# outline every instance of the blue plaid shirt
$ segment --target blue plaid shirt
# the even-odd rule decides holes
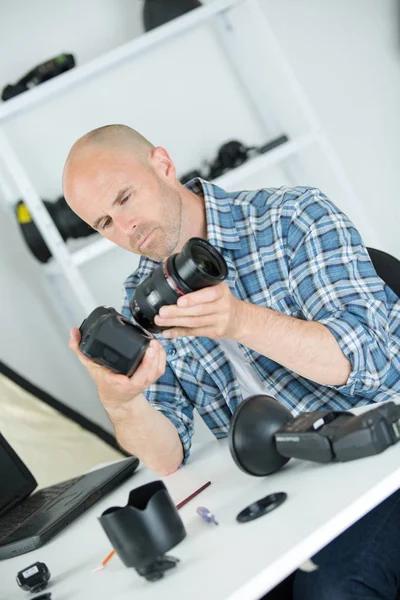
[[[269,392],[295,415],[305,411],[326,410],[342,410],[388,399],[400,392],[400,301],[376,274],[360,236],[350,220],[318,189],[305,187],[270,189],[229,193],[201,179],[194,179],[186,186],[205,198],[208,241],[220,251],[228,265],[227,283],[235,296],[244,301],[263,306],[296,318],[322,323],[331,331],[352,367],[348,381],[342,386],[319,385],[301,376],[266,357],[242,345],[243,359],[249,363],[260,380],[266,382]],[[189,457],[193,429],[193,409],[196,409],[216,438],[226,437],[232,414],[243,399],[233,368],[218,341],[204,337],[185,337],[168,340],[157,335],[166,350],[167,362],[165,373],[143,393],[149,402],[171,420],[178,430],[184,450],[184,462]],[[138,268],[125,282],[124,316],[130,318],[129,302],[138,283],[152,272],[159,263],[141,256]]]

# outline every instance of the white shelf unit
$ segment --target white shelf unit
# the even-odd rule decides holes
[[[87,314],[98,304],[81,274],[80,267],[89,261],[104,254],[116,246],[105,239],[89,240],[86,246],[71,253],[60,235],[34,186],[1,126],[18,115],[61,94],[75,86],[82,85],[91,78],[100,76],[109,70],[180,35],[198,26],[210,23],[214,26],[262,129],[269,137],[280,136],[285,132],[260,90],[259,83],[251,73],[243,56],[243,42],[237,34],[235,23],[230,12],[240,5],[244,6],[247,19],[251,19],[254,34],[266,36],[274,54],[274,58],[290,84],[294,97],[306,120],[308,131],[305,135],[291,139],[267,153],[251,159],[239,167],[217,178],[214,182],[223,187],[239,184],[245,177],[279,164],[294,184],[306,179],[298,155],[313,144],[318,144],[346,193],[353,203],[357,203],[357,199],[334,151],[323,133],[306,95],[301,88],[274,35],[259,0],[214,0],[214,2],[198,8],[127,43],[88,63],[73,69],[0,105],[0,186],[6,199],[14,206],[15,200],[10,187],[8,177],[12,179],[20,197],[24,200],[36,224],[53,255],[52,261],[47,265],[47,274],[58,272],[67,280],[77,301]],[[52,288],[57,294],[57,284]]]

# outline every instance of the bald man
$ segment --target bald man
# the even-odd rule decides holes
[[[64,195],[72,210],[101,234],[123,248],[157,261],[162,260],[174,252],[179,252],[187,240],[194,236],[207,239],[206,215],[204,197],[189,190],[177,180],[174,164],[164,148],[153,146],[138,133],[124,126],[107,126],[89,133],[76,142],[69,153],[63,175]],[[183,451],[176,431],[160,412],[152,409],[141,393],[163,373],[165,362],[165,353],[159,343],[153,342],[150,347],[141,369],[130,379],[123,378],[102,367],[95,366],[78,354],[80,358],[89,369],[99,388],[99,395],[115,427],[118,440],[125,449],[140,457],[148,466],[163,474],[169,474],[178,468],[183,458]],[[298,372],[327,384],[344,383],[350,372],[350,365],[331,334],[322,325],[310,323],[310,340],[303,345],[300,339],[303,322],[291,323],[299,330],[286,333],[298,347],[302,345],[306,354],[312,353],[303,365],[301,347],[296,358],[288,348],[281,360]],[[193,294],[191,298],[212,299],[219,293],[219,305],[215,307],[214,320],[207,334],[212,338],[234,337],[233,329],[239,325],[238,308],[244,308],[232,294],[225,283],[198,294]],[[278,335],[291,324],[277,321]],[[77,351],[78,333],[73,330],[73,347]],[[243,312],[244,326],[254,315]],[[265,315],[254,313],[255,321],[263,322]],[[223,332],[216,331],[216,327],[227,322]],[[156,442],[149,433],[159,429]],[[180,318],[172,307],[168,316]],[[313,352],[311,346],[315,339],[318,341]],[[131,403],[132,397],[138,395],[136,401]],[[166,319],[165,325],[174,324]],[[180,333],[176,329],[172,335]]]
[[[64,195],[71,208],[94,229],[118,245],[141,256],[137,271],[126,279],[123,315],[130,318],[129,302],[137,286],[166,257],[181,250],[186,241],[194,236],[209,240],[222,253],[230,271],[225,283],[182,296],[176,305],[162,307],[154,322],[169,328],[152,341],[136,373],[130,378],[116,374],[84,357],[79,350],[79,329],[72,329],[70,346],[96,382],[99,396],[113,424],[120,445],[162,476],[173,472],[190,457],[194,408],[218,439],[227,435],[231,415],[244,398],[257,393],[271,394],[295,415],[309,410],[341,410],[390,399],[400,392],[400,300],[376,275],[364,245],[355,227],[323,193],[314,188],[283,188],[229,193],[199,178],[183,186],[177,178],[174,163],[165,148],[155,147],[137,132],[123,125],[111,125],[89,132],[74,144],[67,158],[63,176]],[[321,558],[325,566],[314,574],[297,574],[295,599],[394,598],[400,567],[400,553],[392,535],[400,526],[398,493],[369,515],[370,520],[352,535],[353,528],[338,540],[332,553],[328,546]],[[371,523],[386,535],[372,552],[363,537],[370,531]],[[368,561],[369,567],[365,573],[361,569]]]

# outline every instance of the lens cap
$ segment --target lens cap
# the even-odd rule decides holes
[[[279,492],[270,494],[259,500],[253,503],[241,511],[236,517],[238,522],[243,523],[251,521],[256,519],[273,510],[281,505],[287,498],[287,494],[284,492]]]

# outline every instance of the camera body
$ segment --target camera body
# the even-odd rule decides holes
[[[163,305],[176,303],[180,296],[206,287],[219,284],[226,278],[228,271],[224,258],[210,243],[200,238],[191,238],[184,246],[181,252],[170,256],[153,270],[152,274],[139,283],[130,303],[130,310],[135,320],[134,324],[112,308],[104,306],[97,307],[82,323],[80,327],[81,338],[80,349],[86,356],[98,363],[107,367],[115,372],[130,376],[135,373],[154,334],[165,329],[154,324],[154,319]]]
[[[80,349],[87,357],[117,373],[123,374],[130,377],[138,367],[153,336],[139,326],[132,323],[111,307],[101,306],[95,309],[83,322],[80,327],[81,338]]]

